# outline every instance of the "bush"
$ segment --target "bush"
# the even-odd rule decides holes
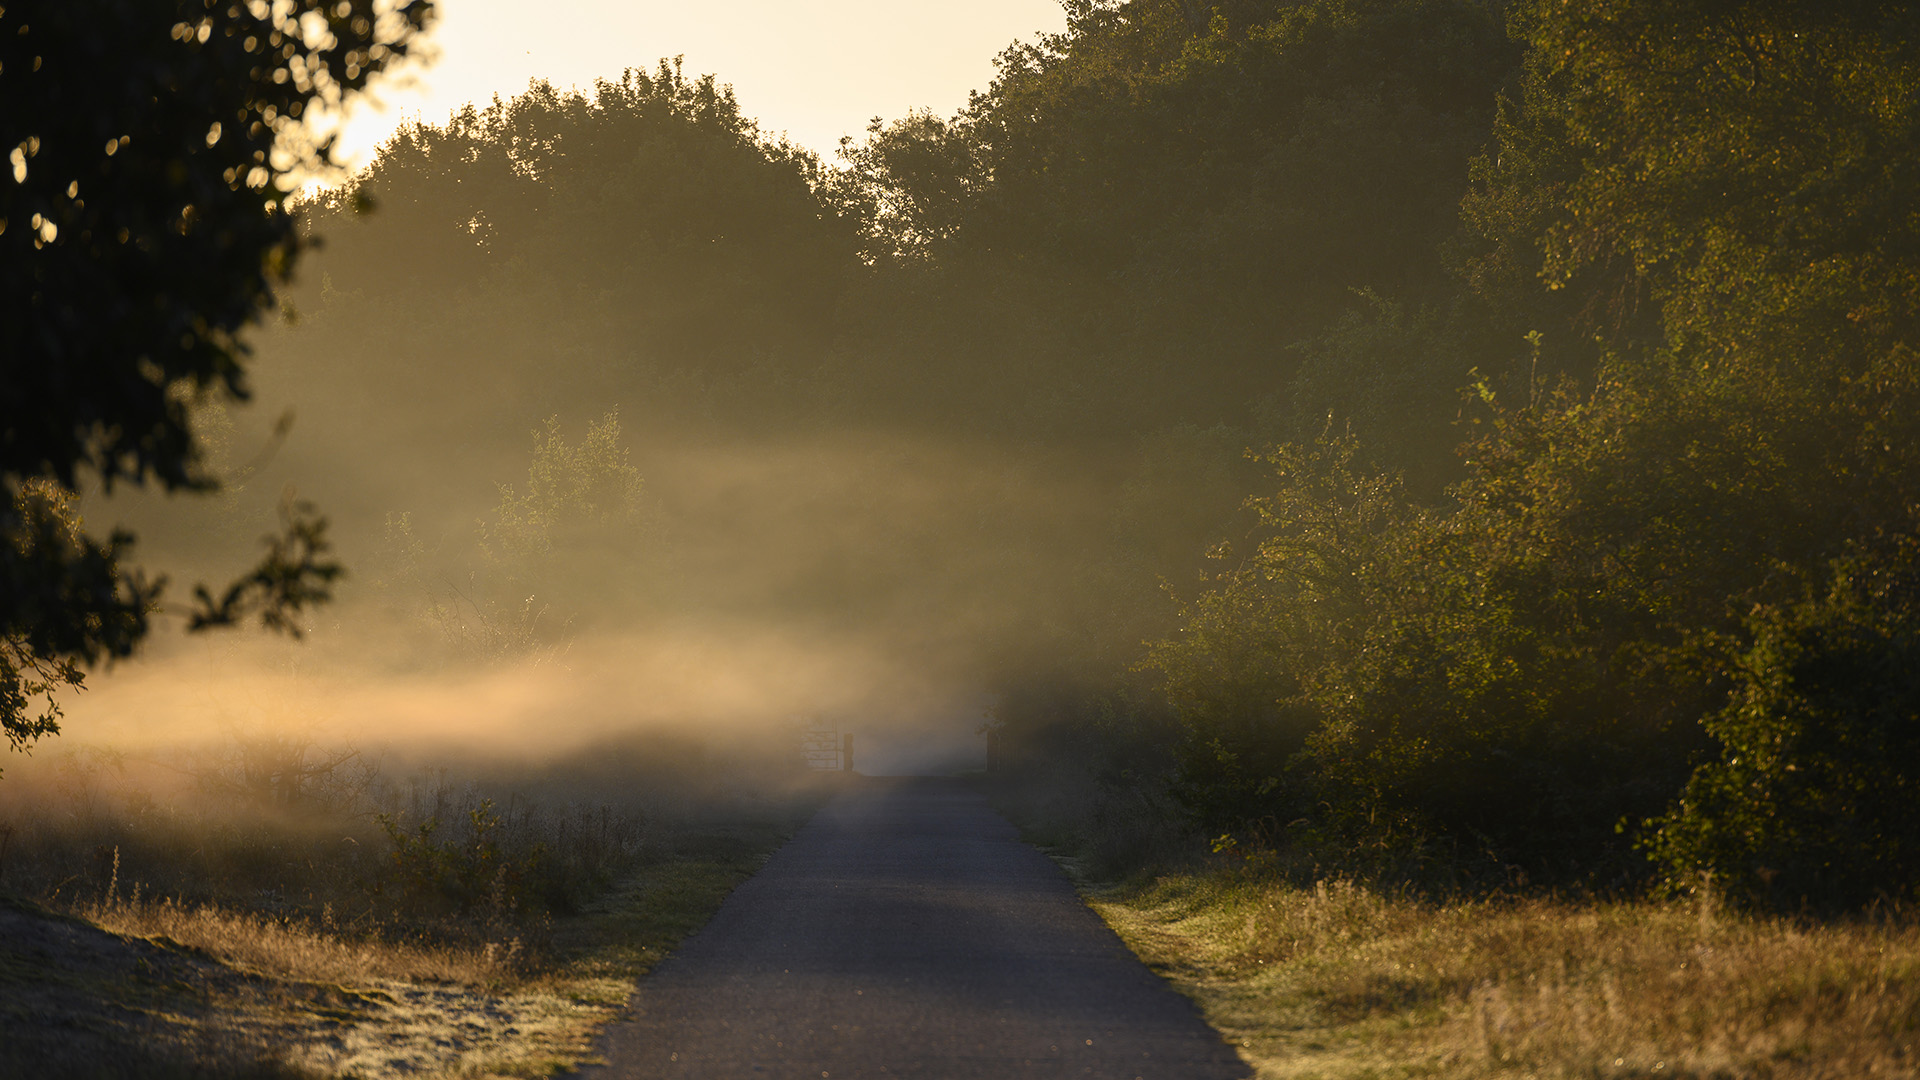
[[[1706,723],[1723,747],[1720,757],[1697,768],[1676,806],[1653,824],[1646,846],[1674,888],[1694,886],[1706,875],[1737,900],[1779,907],[1856,907],[1886,895],[1888,889],[1910,895],[1920,877],[1920,813],[1920,620],[1914,608],[1920,569],[1913,537],[1904,537],[1889,554],[1842,560],[1825,595],[1791,607],[1761,609],[1751,620],[1754,642],[1739,660],[1737,688],[1728,707]]]

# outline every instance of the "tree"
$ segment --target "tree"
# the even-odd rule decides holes
[[[1435,245],[1454,230],[1468,162],[1484,142],[1496,90],[1520,59],[1488,5],[1457,0],[1238,0],[1217,5],[1175,0],[1071,0],[1066,31],[1007,49],[994,82],[949,121],[922,112],[870,128],[866,143],[846,146],[835,192],[872,234],[871,258],[900,261],[903,273],[873,275],[877,296],[850,308],[867,319],[856,332],[873,342],[849,351],[867,386],[914,380],[884,406],[1021,424],[1050,438],[1152,430],[1168,421],[1248,423],[1259,400],[1284,389],[1296,342],[1329,330],[1364,287],[1417,309],[1449,289]],[[1002,407],[1010,398],[1047,404],[1019,413]]]
[[[82,685],[81,665],[131,654],[144,638],[165,584],[129,565],[130,533],[92,534],[73,512],[73,494],[84,481],[200,493],[214,488],[188,417],[196,400],[247,400],[245,329],[269,310],[306,242],[288,210],[293,174],[329,161],[333,141],[314,117],[331,113],[409,51],[432,15],[431,0],[9,0],[0,6],[0,143],[12,175],[0,178],[0,726],[16,749],[58,729],[55,690]],[[329,559],[324,521],[307,505],[290,503],[260,565],[219,594],[198,588],[190,625],[198,630],[257,616],[269,627],[296,633],[295,613],[325,598],[339,567]]]
[[[761,131],[713,75],[694,77],[670,60],[573,92],[536,82],[520,95],[456,114],[443,125],[411,125],[396,133],[364,172],[311,208],[309,222],[329,237],[297,299],[306,320],[283,344],[364,374],[366,408],[431,395],[439,408],[409,411],[403,435],[410,443],[420,424],[439,424],[450,442],[466,441],[476,430],[517,431],[535,417],[624,400],[647,430],[709,415],[762,431],[770,418],[789,415],[803,383],[820,367],[847,277],[857,269],[852,232],[817,195],[819,164],[811,153]],[[371,331],[401,346],[412,362],[396,372],[360,346]],[[357,221],[351,206],[361,192],[378,202],[380,213]],[[494,380],[512,380],[525,397],[497,393]]]
[[[1920,848],[1912,814],[1916,728],[1914,502],[1920,369],[1911,300],[1920,277],[1920,222],[1911,209],[1920,68],[1920,13],[1896,3],[1815,4],[1796,0],[1545,0],[1513,6],[1512,33],[1528,47],[1524,70],[1503,100],[1448,255],[1468,293],[1413,321],[1388,306],[1311,341],[1296,386],[1349,412],[1389,467],[1412,469],[1406,420],[1392,429],[1367,414],[1458,350],[1480,369],[1460,479],[1432,509],[1318,550],[1380,553],[1353,578],[1351,631],[1323,630],[1338,605],[1295,584],[1317,557],[1269,542],[1187,609],[1181,635],[1155,650],[1191,753],[1180,776],[1203,823],[1228,827],[1272,814],[1347,852],[1396,851],[1500,883],[1513,871],[1618,886],[1662,870],[1671,888],[1711,879],[1736,896],[1789,908],[1909,895]],[[1272,503],[1295,531],[1333,514],[1343,503],[1290,474]]]

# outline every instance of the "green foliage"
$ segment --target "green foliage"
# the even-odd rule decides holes
[[[7,586],[3,594],[14,611],[0,636],[0,724],[13,750],[26,750],[40,737],[58,734],[61,712],[56,693],[83,685],[81,662],[130,650],[146,629],[145,611],[157,591],[137,577],[120,573],[115,561],[131,540],[117,531],[104,545],[85,534],[72,493],[48,478],[34,478],[20,483],[12,499],[11,513],[0,518],[0,566]]]
[[[1448,484],[1461,478],[1457,454],[1460,389],[1473,379],[1475,352],[1461,338],[1461,316],[1432,307],[1412,308],[1368,290],[1361,293],[1362,306],[1348,310],[1330,328],[1294,347],[1300,362],[1290,381],[1266,403],[1263,427],[1279,441],[1305,444],[1334,422],[1354,434],[1358,450],[1372,465],[1401,469],[1412,491],[1425,502],[1440,501]]]
[[[488,662],[537,658],[565,649],[568,629],[581,614],[619,600],[631,600],[661,554],[657,526],[643,499],[645,485],[625,443],[617,411],[607,411],[578,442],[569,442],[556,415],[533,432],[525,485],[498,484],[496,506],[456,538],[431,551],[418,534],[412,512],[386,513],[375,561],[375,583],[389,612],[431,627],[459,659]]]
[[[875,119],[861,143],[843,137],[840,155],[845,167],[830,179],[830,189],[847,214],[860,222],[863,235],[872,239],[862,257],[877,264],[880,260],[925,261],[955,238],[979,194],[984,178],[970,129],[962,122],[950,122],[920,109],[888,124]]]
[[[1153,646],[1146,662],[1161,674],[1184,731],[1174,791],[1208,829],[1231,827],[1272,812],[1290,816],[1310,799],[1292,772],[1292,760],[1328,718],[1321,684],[1334,657],[1351,652],[1366,629],[1361,623],[1381,569],[1379,540],[1414,515],[1394,478],[1368,475],[1354,465],[1357,441],[1350,436],[1323,438],[1307,451],[1281,446],[1265,456],[1281,486],[1274,494],[1251,501],[1260,526],[1251,551],[1238,559],[1229,543],[1216,546],[1213,557],[1228,565],[1206,591],[1184,605],[1180,634]]]
[[[612,528],[631,533],[639,517],[643,480],[621,444],[618,413],[609,411],[600,421],[590,424],[583,442],[576,446],[567,445],[557,416],[548,418],[543,431],[536,431],[525,493],[503,484],[492,522],[483,527],[483,547],[496,559],[514,562],[522,568],[517,576],[526,576],[561,550]]]
[[[412,899],[433,898],[452,904],[459,913],[467,913],[483,903],[505,912],[519,903],[519,886],[534,870],[544,851],[538,844],[520,860],[511,859],[502,853],[499,837],[500,818],[491,799],[485,799],[467,811],[464,834],[436,840],[442,821],[437,813],[408,830],[396,814],[380,813],[374,816],[393,846],[388,857],[401,889]]]
[[[1589,165],[1567,190],[1562,219],[1547,233],[1548,273],[1559,280],[1587,265],[1620,256],[1662,294],[1669,337],[1706,332],[1739,339],[1760,330],[1748,320],[1789,297],[1774,290],[1801,275],[1826,276],[1834,262],[1902,258],[1916,224],[1901,192],[1909,186],[1915,159],[1909,137],[1917,116],[1912,86],[1920,51],[1920,18],[1907,4],[1611,0],[1553,12],[1536,23],[1537,52],[1565,82],[1568,137]],[[1731,288],[1757,271],[1763,275],[1760,290]]]
[[[376,897],[417,911],[483,916],[497,924],[521,923],[545,914],[571,914],[613,885],[617,877],[633,868],[640,856],[643,814],[633,808],[617,809],[607,806],[542,807],[514,797],[504,808],[470,790],[460,795],[438,789],[430,802],[417,800],[410,813],[392,809],[372,816],[389,843],[382,865],[367,881]]]
[[[1249,404],[1274,392],[1287,345],[1328,328],[1360,286],[1415,302],[1433,298],[1445,281],[1434,245],[1452,230],[1466,165],[1492,116],[1492,93],[1518,59],[1485,5],[1451,2],[1231,3],[1209,10],[1186,2],[1075,4],[1066,32],[1007,50],[994,83],[950,121],[919,114],[873,128],[866,143],[846,149],[840,199],[875,237],[874,258],[904,257],[907,273],[875,276],[876,298],[860,307],[848,359],[864,385],[899,390],[876,401],[895,415],[953,416],[1050,438],[1151,430],[1173,422],[1246,424]],[[911,387],[893,367],[902,355],[917,358]]]
[[[281,532],[262,538],[269,552],[253,570],[227,587],[217,600],[203,585],[195,588],[197,607],[187,623],[190,631],[235,624],[256,613],[265,628],[299,637],[303,631],[295,616],[331,598],[331,584],[344,573],[342,566],[327,559],[332,547],[326,536],[327,524],[311,503],[293,498],[290,490],[280,504]]]
[[[13,180],[0,207],[5,302],[7,431],[0,470],[8,478],[48,475],[70,489],[83,468],[106,482],[154,480],[170,489],[197,487],[194,447],[176,382],[244,397],[243,350],[234,335],[265,308],[301,249],[279,179],[296,164],[325,158],[331,143],[312,145],[302,121],[309,108],[337,107],[405,52],[432,12],[430,3],[321,3],[316,0],[263,7],[182,0],[168,3],[123,2],[82,8],[59,2],[10,3],[0,15],[1,142],[11,153]]]
[[[1492,90],[1513,60],[1502,35],[1483,7],[1466,3],[1317,3],[1279,5],[1237,4],[1200,18],[1174,4],[1090,5],[1072,19],[1067,34],[1007,52],[1000,77],[968,110],[993,187],[980,227],[996,242],[1096,272],[1135,260],[1160,267],[1179,301],[1189,288],[1289,286],[1264,298],[1291,308],[1321,301],[1354,284],[1395,290],[1429,267],[1431,245],[1449,229],[1461,167],[1484,130]]]
[[[568,613],[557,618],[565,622],[590,596],[622,592],[635,575],[635,562],[658,554],[642,504],[643,480],[629,459],[617,412],[611,411],[590,425],[579,444],[568,444],[557,417],[549,417],[542,429],[535,431],[525,490],[501,484],[498,503],[490,517],[479,522],[479,556],[486,580],[480,593],[466,598],[488,633],[502,645],[528,646],[540,639],[539,626],[550,604],[559,602]],[[591,576],[579,572],[582,565],[595,568]]]
[[[1706,744],[1701,722],[1728,687],[1719,674],[1744,633],[1738,611],[1782,597],[1798,568],[1821,556],[1839,524],[1831,482],[1801,463],[1831,417],[1817,408],[1783,409],[1792,398],[1774,380],[1694,380],[1684,373],[1623,367],[1589,395],[1560,390],[1512,411],[1484,386],[1483,431],[1466,449],[1469,472],[1445,510],[1413,512],[1390,482],[1356,468],[1350,435],[1338,453],[1281,451],[1281,490],[1261,508],[1267,525],[1280,528],[1239,571],[1187,609],[1183,635],[1155,651],[1186,728],[1212,755],[1214,793],[1194,802],[1210,825],[1230,828],[1267,814],[1302,819],[1309,833],[1409,856],[1438,843],[1451,867],[1522,865],[1532,874],[1634,875],[1630,857],[1611,834],[1614,821],[1647,817],[1673,794]]]
[[[1850,905],[1902,888],[1912,872],[1910,585],[1914,364],[1907,302],[1916,271],[1911,216],[1890,210],[1919,159],[1907,132],[1917,22],[1904,7],[1624,3],[1518,7],[1512,30],[1531,47],[1524,71],[1503,104],[1448,254],[1466,289],[1441,319],[1381,301],[1308,344],[1291,423],[1322,401],[1359,422],[1386,468],[1423,467],[1418,431],[1372,412],[1372,403],[1484,354],[1461,478],[1434,511],[1378,515],[1362,535],[1259,552],[1186,610],[1183,633],[1155,650],[1192,747],[1181,781],[1207,772],[1191,804],[1211,830],[1275,816],[1295,823],[1272,843],[1347,845],[1346,863],[1428,864],[1422,875],[1503,880],[1515,871],[1620,885],[1646,877],[1623,824],[1653,819],[1644,847],[1674,884],[1708,873],[1752,900]],[[1302,535],[1356,506],[1352,448],[1337,458],[1298,454],[1324,481],[1301,483],[1290,466],[1268,517]]]
[[[1726,708],[1704,722],[1721,747],[1720,757],[1697,768],[1673,809],[1653,824],[1646,845],[1675,889],[1704,883],[1739,900],[1786,906],[1854,907],[1879,899],[1909,900],[1920,864],[1920,818],[1914,814],[1920,757],[1920,553],[1909,535],[1889,551],[1868,552],[1838,561],[1825,594],[1793,604],[1760,608],[1749,618],[1752,642],[1736,659],[1735,685]]]
[[[731,89],[663,60],[654,72],[636,68],[581,93],[535,82],[524,94],[457,114],[444,125],[414,124],[401,129],[353,184],[308,207],[313,228],[329,234],[329,248],[319,261],[335,288],[300,297],[313,314],[313,354],[376,383],[445,402],[444,424],[520,427],[525,414],[496,414],[501,379],[523,381],[539,416],[588,400],[656,402],[647,422],[693,412],[723,420],[762,419],[795,376],[817,362],[841,289],[856,265],[854,237],[815,189],[824,181],[813,155],[762,132],[740,112]],[[370,324],[416,360],[399,372],[359,346]],[[496,378],[473,380],[476,357],[505,368]],[[378,218],[360,221],[354,209],[364,199],[378,203]]]

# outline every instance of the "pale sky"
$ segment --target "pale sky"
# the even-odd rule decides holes
[[[964,104],[969,90],[984,88],[993,76],[992,59],[1012,41],[1065,28],[1058,0],[731,0],[724,4],[656,0],[437,0],[440,17],[430,37],[440,56],[432,65],[410,76],[411,87],[389,83],[374,91],[383,108],[362,101],[349,113],[336,156],[357,169],[401,121],[417,117],[439,124],[466,102],[517,95],[536,77],[562,88],[589,88],[597,76],[615,80],[628,66],[652,69],[660,58],[684,55],[688,75],[714,74],[734,87],[745,114],[828,157],[844,133],[859,138],[871,116],[892,119],[923,105],[945,116]]]

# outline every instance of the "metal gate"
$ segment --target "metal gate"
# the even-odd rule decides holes
[[[833,729],[814,727],[804,731],[801,738],[802,755],[809,769],[828,771],[853,771],[853,733]]]

